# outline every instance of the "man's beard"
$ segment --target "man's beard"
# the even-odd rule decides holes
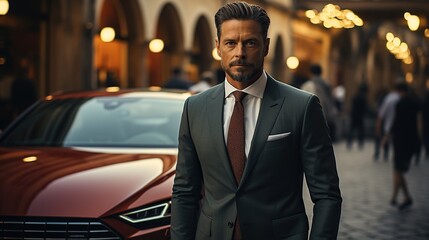
[[[225,65],[223,64],[221,64],[223,69],[226,73],[229,76],[234,80],[238,82],[246,83],[250,82],[259,76],[256,76],[260,73],[260,69],[256,69],[253,64],[249,64],[246,68],[252,68],[252,71],[246,74],[244,71],[242,73],[239,69],[238,73],[232,73],[231,68],[232,67],[236,65],[243,64],[245,65],[246,63],[242,61],[234,61],[229,64],[229,68],[225,67]]]

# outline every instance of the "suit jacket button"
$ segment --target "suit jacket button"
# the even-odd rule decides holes
[[[229,221],[228,223],[228,227],[231,228],[233,228],[234,224],[233,222]]]

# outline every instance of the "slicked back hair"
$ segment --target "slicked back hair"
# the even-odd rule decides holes
[[[239,20],[254,20],[260,24],[263,37],[264,41],[267,37],[267,34],[270,23],[270,19],[267,14],[265,10],[260,6],[239,1],[241,2],[234,2],[228,3],[223,6],[219,9],[215,15],[215,22],[217,30],[217,34],[218,40],[220,40],[221,30],[222,23],[226,21],[234,19]]]

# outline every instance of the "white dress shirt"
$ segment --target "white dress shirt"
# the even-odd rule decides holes
[[[267,81],[267,76],[265,70],[261,75],[258,80],[251,85],[241,91],[245,92],[247,94],[242,101],[244,108],[245,139],[245,149],[246,157],[247,159],[250,150],[251,144],[255,130],[258,117],[260,111],[261,103],[266,85]],[[225,79],[225,92],[224,115],[224,132],[225,144],[227,140],[229,125],[235,102],[235,99],[232,92],[239,90],[234,87]]]

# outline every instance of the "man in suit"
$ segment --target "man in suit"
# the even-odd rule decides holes
[[[310,239],[336,239],[340,217],[342,197],[340,193],[334,153],[327,126],[320,104],[316,96],[275,80],[263,70],[264,59],[268,52],[270,40],[267,36],[270,19],[261,7],[243,2],[233,2],[225,5],[219,9],[215,16],[217,31],[216,47],[221,60],[222,67],[226,73],[226,81],[206,91],[188,98],[183,110],[179,136],[179,150],[177,168],[173,189],[171,229],[171,240],[212,239],[220,240],[241,239],[250,240],[275,239],[304,240],[308,239],[309,225],[302,197],[303,177],[305,175],[314,206]],[[239,110],[244,110],[244,125],[229,130],[230,125],[236,125],[235,106]],[[230,139],[244,129],[244,142],[241,147],[235,145],[239,138]],[[247,93],[241,103],[236,96],[235,91]],[[241,154],[244,160],[241,170],[235,166],[240,165]]]

